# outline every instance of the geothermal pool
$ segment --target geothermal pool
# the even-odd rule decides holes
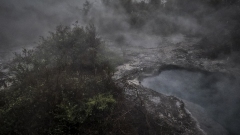
[[[158,92],[162,93],[166,95],[172,95],[177,97],[194,103],[200,106],[205,109],[206,113],[212,118],[219,123],[228,130],[229,133],[235,135],[240,134],[240,81],[237,77],[229,76],[223,74],[217,73],[208,73],[199,71],[177,70],[164,70],[158,76],[148,77],[142,80],[142,85],[148,88],[150,88]]]

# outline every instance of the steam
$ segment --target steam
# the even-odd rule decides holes
[[[42,1],[34,0],[23,0],[19,1],[13,0],[0,0],[0,30],[1,28],[0,35],[0,46],[1,54],[5,53],[7,54],[11,54],[11,52],[16,51],[24,47],[30,47],[34,45],[34,42],[37,42],[39,36],[46,36],[49,31],[53,31],[57,25],[69,25],[75,21],[80,17],[81,13],[80,8],[83,2],[78,0],[72,0],[67,2],[63,0],[53,1],[55,0],[40,0]]]
[[[161,93],[168,95],[173,95],[180,98],[196,103],[203,107],[207,112],[207,113],[229,130],[236,134],[240,132],[239,128],[240,122],[240,109],[239,105],[240,101],[240,79],[238,78],[231,77],[220,74],[214,73],[210,74],[206,74],[199,72],[192,72],[184,70],[170,70],[164,71],[159,75],[154,77],[147,78],[142,81],[142,85],[155,90]]]
[[[177,0],[161,0],[159,9],[152,13],[148,14],[143,11],[134,16],[140,16],[146,14],[147,17],[142,20],[144,22],[141,28],[133,28],[126,10],[120,4],[117,0],[112,0],[112,5],[108,6],[100,0],[89,0],[89,5],[87,15],[84,15],[83,11],[85,0],[17,0],[0,0],[0,60],[23,47],[27,48],[35,46],[39,36],[47,36],[49,31],[53,31],[57,25],[70,25],[77,21],[82,26],[91,23],[96,26],[98,34],[112,45],[127,48],[130,46],[149,48],[163,46],[167,45],[163,42],[165,39],[170,43],[176,44],[184,40],[185,36],[202,36],[210,37],[212,43],[222,43],[227,41],[231,41],[231,31],[240,23],[232,19],[240,13],[240,9],[237,4],[222,8],[213,8],[208,5],[196,0],[181,1]],[[236,126],[239,126],[239,115],[240,109],[237,105],[239,102],[239,80],[232,80],[223,76],[213,75],[207,76],[197,72],[179,71],[164,71],[160,76],[143,81],[143,84],[147,86],[167,94],[172,94],[199,104],[203,106],[208,110],[209,114],[213,115],[219,122],[225,125],[229,122],[233,131],[239,131]],[[149,0],[134,0],[139,3],[144,2],[149,3]],[[178,3],[182,7],[177,7]]]
[[[214,42],[222,42],[222,40],[227,40],[231,38],[229,32],[238,23],[230,18],[234,16],[239,9],[235,6],[231,6],[227,8],[214,9],[203,3],[198,1],[184,1],[180,2],[172,0],[161,0],[159,10],[147,15],[144,11],[140,12],[135,16],[140,16],[146,14],[147,17],[143,19],[144,23],[141,28],[137,29],[132,28],[129,17],[126,12],[125,7],[122,7],[118,1],[111,1],[110,5],[105,4],[100,0],[88,0],[90,5],[88,9],[87,15],[83,16],[83,6],[86,1],[84,0],[73,0],[69,1],[61,0],[56,1],[52,0],[43,0],[39,1],[35,0],[24,0],[20,1],[10,0],[6,1],[2,0],[0,3],[0,20],[1,18],[0,27],[1,28],[0,35],[0,47],[2,54],[18,50],[23,47],[30,47],[34,46],[34,42],[38,41],[38,36],[47,36],[49,31],[53,31],[56,26],[61,24],[64,25],[70,25],[77,21],[83,26],[90,23],[94,24],[97,28],[99,33],[104,39],[109,40],[115,45],[120,46],[118,45],[128,46],[128,45],[149,47],[160,46],[164,43],[161,42],[164,37],[178,34],[189,35],[199,35],[199,34],[213,37],[209,38]],[[149,0],[135,0],[134,3],[149,3]],[[120,37],[124,37],[124,41],[120,43],[116,40]],[[210,14],[205,14],[210,12],[208,11],[215,11]],[[177,7],[180,3],[181,7]]]

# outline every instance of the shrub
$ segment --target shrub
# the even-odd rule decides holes
[[[118,103],[121,96],[121,89],[117,87],[111,78],[114,68],[108,59],[107,52],[103,45],[103,43],[99,37],[97,37],[95,27],[91,25],[85,28],[75,25],[73,28],[60,26],[56,28],[56,32],[52,33],[46,38],[42,38],[38,46],[32,50],[23,49],[22,54],[16,54],[14,58],[9,65],[9,73],[12,78],[8,78],[13,84],[5,90],[0,91],[0,126],[1,134],[107,134],[119,129],[112,127],[110,123],[117,117],[114,112]]]

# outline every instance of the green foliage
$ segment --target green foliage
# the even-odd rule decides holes
[[[110,106],[110,104],[115,104],[116,102],[112,95],[106,95],[100,94],[96,96],[95,95],[92,99],[91,97],[86,104],[87,104],[87,111],[89,115],[92,115],[92,113],[94,110],[95,109],[100,110],[104,110]]]
[[[75,25],[73,28],[60,26],[46,38],[42,38],[38,46],[33,50],[23,49],[22,54],[15,54],[15,57],[9,65],[9,76],[8,81],[12,82],[11,86],[4,90],[0,91],[0,125],[1,134],[108,134],[109,131],[120,130],[108,125],[117,117],[112,113],[115,111],[118,100],[121,95],[121,91],[111,79],[114,69],[110,61],[109,54],[112,54],[105,49],[103,43],[96,33],[95,27],[92,24],[85,28]]]
[[[83,28],[77,26],[72,29],[68,27],[58,26],[55,33],[51,33],[50,32],[51,36],[47,38],[43,38],[39,46],[34,50],[28,50],[24,49],[22,54],[17,54],[11,66],[11,70],[19,74],[23,75],[23,73],[27,73],[33,71],[39,71],[45,69],[49,69],[54,67],[58,67],[60,71],[61,70],[69,70],[78,71],[87,70],[93,72],[98,69],[107,68],[103,63],[107,62],[103,53],[104,47],[101,40],[96,35],[95,26],[91,25],[84,30]]]

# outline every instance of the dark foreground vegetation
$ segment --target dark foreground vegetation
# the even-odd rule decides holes
[[[21,54],[16,54],[15,58],[10,64],[10,77],[8,81],[12,83],[7,89],[0,91],[0,134],[89,134],[122,134],[122,132],[128,133],[131,128],[128,124],[127,120],[122,119],[121,116],[126,111],[122,102],[122,90],[116,86],[111,78],[114,71],[114,65],[108,57],[111,53],[105,50],[102,40],[97,37],[94,26],[83,28],[76,25],[74,28],[58,26],[56,31],[46,38],[43,38],[35,50],[28,50],[24,49]]]

